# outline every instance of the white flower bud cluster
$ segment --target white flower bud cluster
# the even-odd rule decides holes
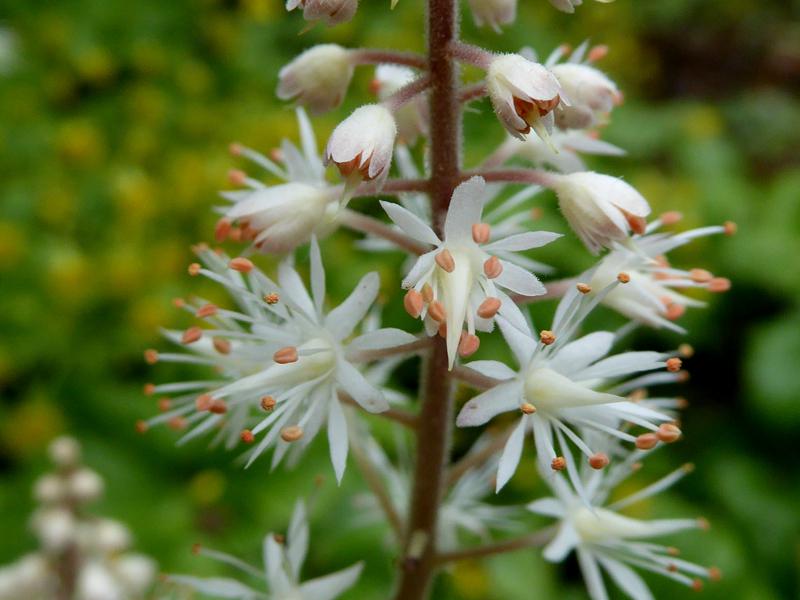
[[[41,599],[64,597],[66,586],[71,586],[71,597],[77,600],[134,600],[143,598],[155,580],[156,564],[151,558],[128,551],[133,540],[130,531],[121,523],[108,519],[92,517],[86,513],[86,506],[103,494],[103,482],[98,474],[82,465],[80,444],[73,437],[58,437],[50,444],[49,453],[56,470],[39,478],[34,487],[34,497],[40,505],[32,515],[31,526],[39,541],[39,550],[23,557],[11,565],[0,567],[0,600]],[[69,581],[62,579],[64,573],[70,573]]]

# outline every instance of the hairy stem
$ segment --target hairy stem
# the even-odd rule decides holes
[[[452,412],[452,388],[445,341],[437,335],[423,372],[421,391],[421,406],[417,431],[416,460],[404,549],[397,588],[394,596],[396,600],[423,600],[427,598],[436,569],[436,535],[450,447]],[[448,47],[457,37],[458,11],[457,0],[428,0],[428,60],[431,85],[429,96],[430,107],[431,175],[430,196],[434,226],[440,235],[453,191],[459,181],[461,116],[457,93],[457,68],[449,56]]]
[[[546,187],[552,187],[555,178],[553,174],[543,170],[527,168],[511,168],[505,169],[468,171],[463,176],[467,178],[477,175],[481,176],[488,182],[501,182],[538,185]]]
[[[431,249],[407,236],[397,229],[393,228],[374,218],[348,209],[343,209],[340,214],[341,223],[351,229],[383,238],[393,243],[402,249],[414,254],[419,255],[426,252]]]
[[[495,433],[491,440],[483,447],[475,451],[468,454],[450,468],[447,475],[447,485],[451,486],[458,482],[460,478],[473,468],[481,466],[504,447],[514,427],[502,432]]]
[[[350,57],[352,62],[358,65],[381,64],[394,64],[407,66],[420,69],[427,69],[427,61],[425,56],[413,52],[373,49],[359,49],[351,51]]]
[[[511,551],[534,547],[539,547],[548,543],[554,537],[557,527],[551,526],[538,531],[516,538],[505,540],[492,544],[459,550],[451,552],[439,554],[437,557],[437,563],[444,564],[461,560],[481,558],[498,554],[506,553]]]

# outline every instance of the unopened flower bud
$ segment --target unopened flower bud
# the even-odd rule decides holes
[[[551,67],[570,103],[569,105],[561,105],[556,112],[556,124],[563,129],[583,129],[593,126],[603,119],[606,114],[610,113],[619,97],[619,93],[615,84],[604,74],[596,68],[584,64],[574,63],[562,63]]]
[[[468,0],[473,16],[476,25],[480,27],[486,25],[500,33],[500,25],[513,23],[516,17],[517,4],[517,0]]]
[[[325,163],[335,163],[342,175],[347,177],[357,172],[362,179],[383,181],[388,175],[391,164],[395,139],[397,135],[397,125],[391,112],[384,106],[377,104],[369,104],[358,108],[335,128],[328,142],[325,154]]]
[[[291,11],[297,8],[303,8],[303,18],[310,22],[322,21],[328,26],[333,26],[350,21],[356,13],[358,5],[358,0],[287,0],[286,9]]]
[[[321,44],[308,49],[282,68],[279,73],[278,97],[283,100],[294,100],[299,104],[305,105],[314,113],[322,113],[333,109],[340,105],[346,93],[353,75],[353,66],[348,50],[336,44]]]

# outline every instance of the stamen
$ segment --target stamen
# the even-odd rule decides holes
[[[226,240],[231,230],[232,224],[230,220],[226,218],[223,218],[218,221],[215,227],[214,235],[217,242],[222,242]]]
[[[732,221],[726,221],[723,225],[724,235],[731,236],[737,233],[738,227],[736,223]]]
[[[716,277],[709,281],[707,288],[710,292],[717,293],[727,292],[731,288],[731,283],[729,279],[721,277]]]
[[[247,179],[247,175],[244,171],[237,169],[231,169],[228,173],[228,180],[232,185],[241,186],[245,185]]]
[[[270,293],[263,296],[264,301],[269,305],[274,305],[278,303],[280,298],[278,294],[273,292],[274,293]]]
[[[432,287],[429,283],[425,283],[421,290],[421,294],[424,302],[429,303],[433,301],[434,295]]]
[[[158,400],[158,409],[160,412],[164,412],[168,411],[171,407],[171,401],[170,399],[165,397]]]
[[[151,383],[148,383],[143,386],[143,393],[148,396],[153,395],[155,392],[155,388],[156,388],[155,384]]]
[[[428,310],[428,314],[431,318],[440,323],[444,323],[446,320],[446,312],[444,307],[442,303],[438,301],[433,301],[429,306]]]
[[[278,544],[282,544],[281,545],[285,543],[286,539],[284,535],[279,533],[275,533],[273,534],[273,538]]]
[[[697,522],[698,528],[699,528],[704,531],[708,531],[710,529],[710,525],[709,521],[705,518],[703,517],[699,517],[698,519],[697,517]]]
[[[705,269],[694,268],[689,271],[690,278],[693,282],[698,283],[707,283],[713,279],[713,274]]]
[[[287,442],[293,442],[301,439],[303,435],[303,431],[301,427],[294,425],[292,426],[287,426],[281,430],[280,435],[283,440]]]
[[[218,311],[218,307],[210,303],[206,304],[198,309],[195,314],[197,318],[204,318],[216,315]]]
[[[143,434],[147,431],[149,426],[146,422],[142,420],[138,420],[135,425],[135,428],[138,434]]]
[[[490,279],[496,278],[502,273],[503,269],[502,263],[500,261],[496,256],[492,256],[484,262],[483,266],[485,275]]]
[[[489,224],[483,223],[472,224],[472,236],[475,243],[480,244],[484,244],[488,242],[490,238],[491,234],[491,229]]]
[[[709,579],[716,582],[721,580],[722,576],[721,570],[717,566],[709,567],[708,572]]]
[[[220,337],[214,337],[212,340],[213,348],[219,353],[225,355],[229,354],[231,350],[231,345],[230,341]]]
[[[551,462],[551,466],[552,470],[557,471],[561,471],[565,469],[567,465],[566,464],[566,459],[562,456],[558,456],[553,458]]]
[[[603,59],[608,53],[608,46],[604,45],[596,45],[590,49],[588,53],[587,58],[589,62],[595,62]]]
[[[447,326],[446,322],[441,322],[439,325],[437,332],[440,337],[442,338],[446,338],[447,332]]]
[[[215,400],[211,395],[207,394],[202,394],[195,399],[195,407],[197,411],[204,412],[210,410]]]
[[[173,297],[172,303],[174,307],[180,309],[184,307],[186,305],[186,301],[182,298],[178,297],[174,298]]]
[[[546,330],[542,330],[540,333],[540,339],[541,343],[547,346],[552,344],[556,341],[556,337],[552,331]]]
[[[202,267],[199,263],[193,262],[195,263],[192,263],[188,266],[187,271],[190,276],[197,276],[200,272],[202,268]]]
[[[190,344],[196,342],[201,339],[203,334],[203,330],[198,326],[192,326],[185,331],[182,336],[181,340],[183,344]]]
[[[668,547],[665,549],[667,554],[671,556],[676,557],[680,555],[680,550],[676,547]]]
[[[449,250],[445,249],[438,253],[435,257],[435,261],[440,268],[449,273],[453,272],[455,268],[455,262],[453,257]]]
[[[227,412],[227,404],[224,400],[218,399],[214,399],[209,410],[211,413],[218,414],[223,414]]]
[[[246,444],[250,444],[254,442],[255,437],[251,430],[244,429],[240,434],[240,438],[242,442]]]
[[[501,306],[501,300],[493,297],[488,297],[480,304],[477,310],[477,315],[484,319],[491,319],[496,315]]]
[[[590,466],[594,469],[599,470],[604,468],[609,464],[609,460],[608,456],[604,453],[598,452],[589,457],[588,461]]]
[[[682,358],[691,358],[694,354],[694,348],[690,344],[686,343],[681,343],[678,348],[678,352]]]
[[[701,579],[697,578],[692,581],[692,586],[691,586],[693,590],[699,592],[703,590],[703,583]]]
[[[648,450],[654,448],[658,444],[659,438],[655,433],[647,433],[639,435],[636,439],[635,444],[636,448],[643,450]]]
[[[262,397],[260,401],[260,405],[263,410],[268,412],[273,410],[276,404],[276,400],[271,395],[267,395]]]
[[[249,259],[242,257],[238,257],[231,260],[228,266],[233,270],[243,273],[248,273],[254,268],[254,264]]]
[[[585,283],[580,283],[576,284],[576,286],[577,290],[582,294],[586,294],[591,293],[592,289],[590,285]]]
[[[167,424],[172,430],[179,431],[185,429],[187,425],[186,419],[183,417],[178,415],[173,417],[168,420]]]
[[[628,273],[622,272],[617,275],[617,279],[620,283],[625,284],[627,284],[630,280],[630,276]]]
[[[677,223],[683,219],[683,214],[677,211],[669,211],[664,213],[659,217],[663,225],[671,225]]]
[[[404,307],[407,313],[413,318],[418,318],[420,315],[424,307],[424,300],[422,294],[411,288],[404,296]]]
[[[678,440],[682,434],[681,430],[676,425],[669,423],[662,423],[655,434],[661,442],[672,443]]]
[[[233,156],[241,156],[243,150],[243,146],[239,143],[233,142],[228,146],[229,153]]]
[[[669,320],[674,321],[679,319],[684,314],[686,310],[684,306],[680,304],[676,303],[671,303],[666,307],[665,317]]]
[[[520,408],[521,412],[527,415],[534,414],[537,410],[534,405],[526,402],[520,405]]]
[[[480,340],[475,334],[463,333],[458,346],[458,353],[462,358],[467,357],[475,353],[478,349],[480,345]]]
[[[154,349],[148,349],[144,351],[145,363],[152,365],[158,362],[158,351]]]
[[[279,364],[287,364],[296,362],[298,358],[297,348],[293,346],[287,346],[276,351],[273,356],[274,361]]]
[[[666,360],[666,367],[669,372],[677,372],[681,369],[682,365],[682,360],[677,357],[673,357]]]

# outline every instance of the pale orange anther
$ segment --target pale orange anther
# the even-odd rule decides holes
[[[174,430],[179,431],[185,429],[187,425],[186,419],[181,416],[174,416],[167,421],[167,426]]]
[[[253,228],[248,225],[242,226],[241,235],[242,240],[251,241],[255,239],[258,235],[259,231]]]
[[[264,395],[260,401],[260,405],[263,410],[268,412],[272,410],[276,406],[276,401],[273,396],[268,395]]]
[[[490,238],[491,234],[491,229],[489,224],[485,223],[477,223],[472,225],[472,237],[476,244],[484,244],[488,242]]]
[[[680,383],[685,383],[689,381],[690,377],[690,375],[688,371],[682,370],[677,373],[678,377],[677,377],[676,381]]]
[[[293,346],[287,346],[276,351],[273,356],[274,361],[279,364],[287,364],[296,362],[298,358],[297,348]]]
[[[587,57],[590,62],[595,62],[603,59],[607,55],[609,50],[607,45],[596,45],[589,50]]]
[[[231,169],[228,173],[228,179],[231,184],[235,185],[240,186],[245,184],[247,178],[247,174],[243,171],[238,169]]]
[[[239,227],[231,227],[229,234],[229,240],[236,242],[242,242],[242,229]]]
[[[657,436],[660,441],[667,443],[672,443],[678,440],[681,436],[682,432],[676,425],[669,423],[662,423],[659,427],[655,435]]]
[[[497,313],[501,306],[501,300],[493,297],[488,297],[480,304],[477,310],[477,315],[484,319],[492,319]]]
[[[620,272],[617,276],[617,279],[620,283],[625,284],[629,283],[630,279],[630,275],[629,274],[624,272]]]
[[[666,549],[666,553],[671,556],[675,557],[680,555],[680,550],[676,547],[667,547]]]
[[[467,357],[475,353],[478,349],[480,345],[480,340],[476,335],[465,333],[462,336],[458,346],[458,353],[462,358]]]
[[[274,305],[278,303],[280,299],[279,295],[278,294],[273,292],[274,293],[269,293],[264,295],[263,298],[265,302],[269,305]]]
[[[707,283],[713,279],[713,274],[707,270],[703,269],[695,268],[689,271],[689,275],[691,280],[696,283]]]
[[[636,448],[643,450],[648,450],[654,448],[658,443],[659,439],[655,433],[647,433],[639,435],[636,439],[635,444]]]
[[[646,389],[642,388],[638,388],[630,393],[627,399],[632,402],[639,402],[647,398],[647,393]]]
[[[582,294],[587,294],[591,292],[592,290],[591,286],[585,283],[577,283],[576,285],[576,289]]]
[[[566,467],[566,462],[565,458],[561,456],[556,456],[558,457],[553,458],[551,462],[551,469],[555,471],[563,471]]]
[[[144,356],[146,363],[151,365],[158,362],[159,355],[157,350],[153,349],[148,349],[144,351]]]
[[[172,404],[170,398],[165,397],[159,399],[157,404],[159,412],[166,412],[171,408]]]
[[[446,312],[443,304],[439,301],[434,300],[429,306],[428,311],[428,315],[434,320],[440,323],[444,323],[446,320]]]
[[[647,225],[646,219],[642,217],[637,216],[627,213],[623,211],[627,222],[633,232],[640,235],[645,233]]]
[[[541,207],[535,207],[530,210],[530,216],[531,220],[535,221],[541,219],[544,213]]]
[[[442,338],[446,338],[447,332],[447,326],[446,322],[441,322],[438,327],[437,332],[438,335]]]
[[[425,303],[431,303],[434,299],[434,295],[432,286],[428,283],[425,283],[422,288],[421,291],[422,298]]]
[[[599,452],[592,455],[588,460],[590,467],[597,470],[605,468],[609,463],[609,458],[605,453]]]
[[[193,262],[195,263],[192,263],[188,266],[187,271],[190,276],[195,276],[199,275],[200,271],[201,271],[202,267],[199,263]]]
[[[284,153],[280,148],[276,147],[270,150],[269,155],[272,160],[276,162],[284,162]]]
[[[191,246],[192,251],[197,254],[199,254],[205,252],[209,250],[209,246],[208,244],[204,242],[200,242]]]
[[[695,465],[692,463],[686,463],[680,467],[686,474],[693,472],[695,469]]]
[[[214,403],[215,399],[211,395],[207,394],[202,394],[195,399],[195,407],[197,411],[202,412],[209,411]]]
[[[424,300],[422,294],[412,288],[405,294],[403,302],[405,310],[411,317],[415,318],[419,317],[424,307]]]
[[[669,320],[674,321],[680,318],[684,314],[686,309],[683,305],[676,303],[671,303],[666,307],[665,317]]]
[[[666,367],[669,372],[677,372],[681,369],[682,365],[682,360],[677,357],[672,357],[666,360]]]
[[[501,274],[503,270],[503,266],[499,259],[495,256],[492,256],[484,262],[483,268],[486,276],[490,279],[495,279]]]
[[[723,225],[725,235],[730,236],[735,235],[738,229],[738,227],[736,223],[732,221],[726,221]]]
[[[522,413],[527,415],[534,414],[537,410],[534,405],[526,402],[520,405],[520,409]]]
[[[283,440],[287,442],[293,442],[301,439],[303,435],[303,431],[301,427],[293,425],[285,427],[281,430],[280,435]]]
[[[148,396],[153,395],[155,392],[156,387],[155,384],[151,383],[146,383],[143,387],[143,393]]]
[[[251,430],[245,429],[240,434],[240,438],[243,443],[247,444],[251,444],[255,441],[255,437]]]
[[[540,330],[540,339],[541,343],[545,345],[549,345],[553,344],[556,340],[556,336],[552,331],[546,330]]]
[[[710,292],[717,293],[727,292],[731,287],[731,283],[729,279],[721,277],[716,277],[708,282],[707,288]]]
[[[663,225],[671,225],[677,223],[683,219],[683,214],[677,211],[667,211],[660,216],[660,219]]]
[[[698,528],[704,531],[709,531],[711,526],[708,520],[704,517],[698,517],[696,520]]]
[[[175,308],[180,308],[178,309],[185,307],[186,303],[185,299],[178,297],[172,299],[172,303]]]
[[[229,153],[234,156],[240,156],[243,151],[243,146],[238,142],[231,142],[228,147]]]
[[[716,566],[708,567],[708,576],[711,581],[717,582],[722,579],[722,574],[720,569]]]
[[[224,400],[220,399],[214,399],[209,409],[210,412],[216,414],[223,414],[227,412],[227,404]]]
[[[558,47],[558,50],[563,54],[567,54],[571,52],[572,48],[570,44],[564,43]]]
[[[686,398],[682,397],[677,397],[675,398],[676,406],[677,408],[681,410],[688,408],[689,404],[688,400]]]
[[[210,317],[216,315],[218,311],[218,307],[214,304],[208,303],[199,308],[195,313],[196,317],[201,318],[205,318]]]
[[[192,326],[185,331],[182,336],[181,340],[183,344],[190,344],[196,342],[201,339],[203,334],[203,330],[198,326]]]
[[[453,272],[455,268],[455,262],[453,257],[449,250],[445,249],[436,254],[435,261],[440,268],[449,273]]]
[[[694,348],[690,344],[686,343],[681,343],[678,347],[678,351],[679,355],[683,358],[691,358],[694,354]]]
[[[693,590],[698,592],[702,591],[704,586],[702,580],[698,578],[695,578],[692,582],[692,588]]]
[[[236,271],[243,273],[249,273],[254,267],[253,262],[248,259],[244,257],[236,257],[229,262],[229,268]]]
[[[230,341],[226,339],[219,337],[213,337],[212,342],[214,349],[219,353],[225,355],[229,354],[232,346]]]
[[[135,425],[135,429],[139,434],[143,434],[147,431],[149,427],[147,423],[146,422],[142,420],[138,420]]]
[[[232,224],[230,220],[226,218],[223,218],[218,221],[215,227],[214,235],[217,242],[222,242],[226,240],[231,230]]]
[[[377,96],[382,86],[380,79],[374,78],[368,83],[368,92],[374,96]]]

